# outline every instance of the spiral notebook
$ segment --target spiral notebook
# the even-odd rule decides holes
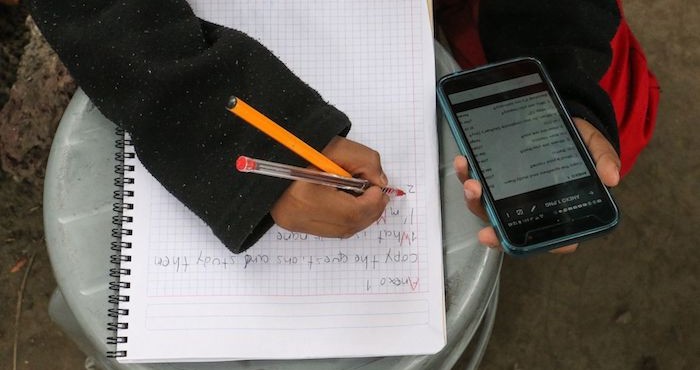
[[[213,22],[236,27],[259,40],[281,58],[293,71],[349,116],[354,125],[349,137],[382,152],[383,167],[394,184],[409,194],[391,201],[377,223],[349,239],[322,238],[273,227],[253,248],[234,256],[214,236],[208,227],[172,196],[145,170],[134,154],[127,136],[120,143],[124,149],[118,156],[120,173],[114,248],[113,290],[110,327],[115,334],[107,340],[113,348],[108,355],[122,362],[162,362],[351,357],[429,354],[438,352],[446,343],[444,293],[434,83],[434,56],[428,11],[425,0],[315,2],[310,0],[258,1],[191,0],[196,15]]]

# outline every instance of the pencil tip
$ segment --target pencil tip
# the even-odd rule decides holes
[[[406,193],[402,190],[397,188],[396,191],[396,196],[404,196]]]
[[[230,110],[231,109],[232,109],[236,106],[237,102],[237,98],[235,96],[231,96],[228,101],[226,108]]]

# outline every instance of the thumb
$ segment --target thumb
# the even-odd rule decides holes
[[[621,166],[619,157],[612,145],[603,134],[590,123],[580,118],[574,118],[574,121],[584,142],[587,147],[596,166],[596,171],[601,180],[606,186],[613,187],[619,183],[620,179],[620,168]]]

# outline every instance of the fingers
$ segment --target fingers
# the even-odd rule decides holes
[[[324,149],[323,153],[354,176],[363,178],[371,182],[369,183],[383,187],[388,185],[388,180],[382,168],[380,156],[378,152],[357,142],[336,136]]]
[[[460,155],[455,157],[453,161],[453,165],[459,181],[463,183],[465,202],[469,210],[478,217],[486,221],[487,217],[486,212],[481,201],[482,189],[480,183],[476,180],[469,178],[468,171],[468,163],[465,157]]]
[[[487,246],[491,248],[500,248],[500,243],[496,234],[494,228],[489,226],[484,228],[479,231],[477,236],[480,243]]]
[[[596,172],[606,186],[614,187],[619,183],[621,162],[617,153],[606,137],[601,134],[591,123],[579,118],[573,118],[576,126],[596,165]],[[456,156],[453,161],[453,166],[459,180],[463,185],[465,199],[468,209],[474,214],[486,221],[488,220],[485,210],[481,202],[482,188],[479,182],[468,177],[468,162],[464,156]],[[478,234],[478,239],[481,244],[494,248],[501,248],[499,240],[493,227],[488,226],[480,230]],[[575,252],[579,244],[572,244],[549,251],[555,254],[566,254]]]
[[[619,183],[620,179],[620,172],[621,164],[619,156],[611,144],[604,135],[591,124],[583,119],[577,118],[573,118],[576,126],[596,165],[596,170],[601,180],[606,186],[613,187]]]
[[[578,244],[572,244],[574,245],[570,245],[558,248],[550,251],[550,253],[557,254],[568,254],[572,253],[576,251],[578,247]]]
[[[485,227],[478,232],[478,239],[481,244],[487,246],[491,248],[495,248],[502,249],[500,242],[493,227]],[[574,252],[578,249],[578,244],[573,244],[548,251],[551,253],[554,254],[569,254]]]
[[[389,196],[383,193],[380,188],[389,184],[382,168],[379,153],[363,145],[341,137],[334,137],[324,149],[322,153],[354,175],[368,180],[374,185],[358,196],[330,187],[298,181],[292,183],[270,211],[275,223],[288,230],[307,233],[327,237],[349,237],[371,225],[381,216],[389,200]]]
[[[463,156],[459,155],[454,158],[453,162],[453,166],[460,182],[463,183],[468,179],[468,160]]]
[[[463,185],[465,199],[468,209],[475,215],[485,221],[488,220],[486,212],[481,201],[482,189],[480,183],[476,180],[470,179],[465,181]]]
[[[465,201],[468,208],[473,214],[487,222],[487,216],[484,208],[481,202],[482,189],[480,183],[476,180],[469,178],[468,171],[468,161],[464,156],[458,155],[453,159],[453,166],[459,180],[463,185]],[[482,229],[478,232],[477,238],[481,244],[493,248],[498,248],[500,244],[494,229],[490,226]]]
[[[357,207],[354,212],[355,214],[350,216],[350,220],[355,227],[349,234],[352,235],[366,228],[375,222],[383,213],[391,198],[383,192],[381,188],[377,187],[371,187],[360,196],[352,200],[351,200]]]
[[[379,187],[373,187],[367,190],[363,195],[357,196],[330,187],[298,181],[292,184],[272,208],[271,214],[276,224],[288,230],[307,233],[325,237],[349,237],[371,225],[381,216],[389,200]]]
[[[326,189],[318,189],[325,191],[315,192],[315,199],[321,207],[314,213],[310,214],[306,222],[310,227],[303,232],[321,236],[347,238],[352,236],[373,224],[382,214],[390,198],[383,193],[379,187],[372,187],[359,197],[341,191]]]

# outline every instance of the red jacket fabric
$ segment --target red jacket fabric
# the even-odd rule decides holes
[[[510,57],[529,55],[542,59],[555,77],[557,85],[573,85],[562,93],[573,115],[588,119],[606,135],[619,152],[622,165],[621,172],[622,177],[630,171],[638,156],[651,139],[655,123],[659,99],[659,84],[649,68],[642,49],[623,16],[620,0],[596,1],[571,0],[558,2],[558,6],[539,1],[520,0],[515,7],[511,0],[434,0],[435,21],[458,63],[465,69]],[[611,111],[596,97],[595,87],[577,82],[593,79],[599,89],[607,95]],[[493,26],[500,19],[504,27]],[[587,115],[578,108],[590,109]],[[566,63],[565,57],[574,61]]]

